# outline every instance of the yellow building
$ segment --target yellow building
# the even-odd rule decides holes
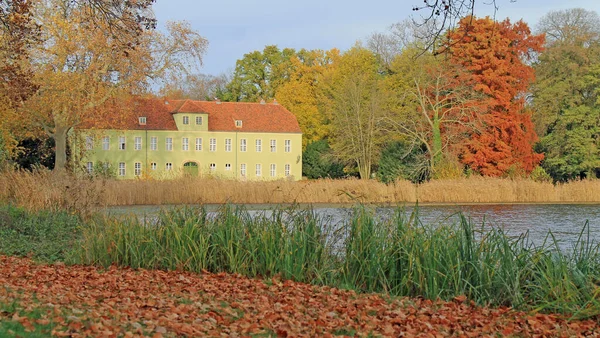
[[[152,100],[140,105],[121,123],[113,123],[102,128],[100,123],[86,128],[80,128],[80,137],[84,150],[81,161],[86,170],[92,171],[100,165],[110,167],[118,178],[130,179],[146,175],[156,178],[176,177],[185,174],[195,176],[213,175],[217,177],[254,180],[301,179],[302,161],[301,152],[302,134],[295,116],[278,103],[248,103],[209,101],[177,100],[162,101]]]

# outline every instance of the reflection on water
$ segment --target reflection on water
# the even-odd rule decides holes
[[[549,231],[553,233],[562,248],[569,249],[577,239],[586,222],[589,222],[590,238],[600,242],[600,205],[573,205],[565,204],[555,205],[545,204],[541,205],[527,204],[502,204],[497,205],[422,205],[418,207],[419,218],[423,224],[434,225],[442,223],[457,222],[459,218],[458,213],[461,212],[477,226],[483,223],[487,226],[502,227],[508,234],[516,236],[529,232],[529,238],[536,245],[542,244]],[[312,206],[313,210],[321,219],[334,226],[341,223],[350,218],[352,211],[352,206],[343,207],[331,205],[327,206]],[[159,211],[161,206],[137,206],[131,207],[109,208],[108,213],[114,215],[130,214],[151,216]],[[269,213],[276,205],[245,205],[252,214]],[[372,207],[373,211],[380,217],[385,217],[396,211],[396,207]],[[408,216],[415,210],[413,206],[401,207]],[[215,205],[206,205],[207,209],[213,211],[218,210],[219,206]],[[301,208],[311,208],[311,206],[301,206]]]

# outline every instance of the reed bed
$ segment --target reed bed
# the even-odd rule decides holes
[[[154,219],[127,218],[123,219],[107,218],[97,220],[83,230],[83,239],[75,256],[78,263],[108,266],[115,264],[138,268],[237,273],[252,277],[293,279],[302,282],[354,289],[361,292],[382,292],[396,296],[422,297],[449,300],[463,295],[479,304],[497,306],[510,306],[520,309],[567,314],[575,318],[600,316],[600,253],[598,243],[590,240],[588,228],[584,227],[578,241],[570,253],[561,252],[550,232],[544,245],[535,246],[529,242],[526,235],[517,238],[509,237],[501,229],[483,226],[476,227],[463,217],[455,224],[423,225],[416,214],[409,217],[400,209],[391,217],[377,217],[366,207],[356,207],[349,221],[337,225],[318,218],[311,210],[277,209],[270,214],[251,215],[242,208],[227,205],[215,214],[209,214],[202,208],[182,208],[163,211]]]
[[[211,178],[182,178],[170,180],[117,180],[94,177],[81,178],[65,173],[56,173],[45,170],[39,170],[34,172],[20,171],[7,171],[0,173],[0,203],[18,205],[32,210],[47,209],[91,213],[94,208],[110,206],[142,205],[248,203],[290,204],[295,203],[375,203],[384,204],[421,203],[600,203],[600,180],[588,180],[557,184],[521,179],[479,177],[445,180],[436,180],[417,185],[404,180],[386,184],[373,180],[346,179],[336,180],[331,179],[295,181],[240,181]]]

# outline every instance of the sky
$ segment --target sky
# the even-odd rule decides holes
[[[304,0],[300,1],[278,0],[157,0],[153,8],[161,29],[167,21],[187,21],[198,32],[210,42],[204,58],[201,73],[216,75],[226,72],[234,72],[236,60],[243,58],[244,54],[263,49],[266,45],[276,45],[280,48],[311,49],[327,50],[337,48],[343,51],[349,49],[359,40],[365,41],[373,32],[385,32],[390,25],[404,20],[410,17],[419,18],[419,12],[413,12],[412,8],[423,0]],[[582,8],[600,13],[600,0],[496,0],[497,11],[495,15],[497,19],[510,18],[512,22],[522,19],[534,29],[542,16],[551,11],[573,8]],[[494,7],[489,4],[492,0],[477,0],[476,16],[494,16]]]

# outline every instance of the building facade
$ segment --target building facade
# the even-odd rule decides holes
[[[196,176],[209,176],[245,180],[301,179],[302,161],[302,135],[295,116],[277,103],[250,103],[180,100],[171,100],[162,102],[154,101],[138,105],[119,127],[112,126],[101,128],[94,126],[79,129],[77,140],[80,144],[82,166],[89,172],[108,167],[118,178],[129,179],[148,177],[160,179],[178,177],[183,175]]]

